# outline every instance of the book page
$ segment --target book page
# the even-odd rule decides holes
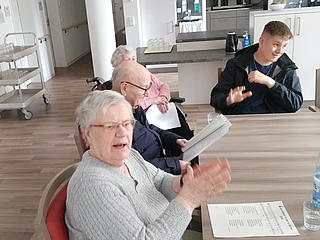
[[[151,105],[146,112],[146,117],[149,123],[154,125],[164,130],[175,128],[181,126],[178,116],[177,110],[174,103],[170,102],[168,105],[168,110],[166,113],[162,113],[159,109],[157,105]]]
[[[208,204],[209,214],[214,237],[218,238],[241,237],[271,236],[288,236],[299,235],[299,234],[283,204],[282,201],[276,201],[272,202],[253,203],[231,204]]]
[[[192,138],[189,140],[185,147],[182,148],[183,156],[183,160],[187,161],[191,161],[193,158],[197,156],[202,152],[208,147],[223,137],[228,131],[231,124],[226,117],[221,114],[218,114],[213,120],[213,121],[204,128]]]

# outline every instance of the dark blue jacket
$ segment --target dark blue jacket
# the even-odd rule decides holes
[[[296,72],[297,67],[291,59],[284,53],[279,59],[275,62],[276,66],[271,77],[275,80],[275,86],[269,89],[263,100],[268,111],[267,113],[295,112],[300,108],[303,102],[303,98],[299,78]],[[230,90],[239,86],[245,86],[248,90],[248,70],[249,62],[255,52],[258,48],[258,43],[249,47],[243,49],[236,53],[235,57],[229,60],[226,65],[225,70],[222,72],[221,77],[211,93],[211,105],[224,114],[240,114],[246,103],[245,101],[239,103],[235,103],[228,106],[225,102]]]
[[[159,128],[153,125],[148,123],[145,113],[141,107],[134,110],[134,116],[137,121],[134,127],[133,134],[133,140],[132,147],[138,151],[142,156],[146,160],[151,163],[155,166],[169,173],[176,174],[180,174],[181,170],[179,161],[180,157],[169,157],[165,155],[163,150],[170,150],[175,151],[179,150],[179,146],[177,145],[176,141],[182,137],[173,133]]]

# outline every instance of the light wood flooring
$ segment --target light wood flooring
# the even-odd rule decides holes
[[[33,233],[33,223],[42,191],[51,178],[62,169],[75,161],[79,161],[79,156],[73,139],[74,121],[74,110],[79,103],[86,95],[90,91],[91,87],[86,84],[85,79],[92,76],[92,67],[90,54],[77,62],[70,67],[56,70],[56,77],[45,83],[49,94],[50,104],[46,106],[40,98],[33,103],[27,108],[34,114],[32,120],[23,120],[16,110],[4,111],[1,113],[0,126],[0,240],[23,240],[30,239]],[[177,73],[162,73],[157,75],[162,81],[166,81],[174,91],[177,91]]]
[[[92,66],[90,54],[68,68],[56,69],[56,76],[45,84],[49,94],[50,104],[46,106],[40,98],[27,108],[33,112],[33,118],[29,120],[23,120],[16,110],[2,112],[0,122],[0,240],[23,240],[30,239],[33,233],[33,223],[42,191],[51,178],[62,169],[75,161],[79,161],[79,156],[73,139],[74,121],[74,109],[92,88],[85,83],[85,79],[92,76]],[[212,108],[208,105],[196,105],[183,108],[187,114],[190,126],[194,129],[196,119],[203,118]],[[161,81],[167,82],[173,91],[177,91],[177,73],[161,73],[157,74]]]

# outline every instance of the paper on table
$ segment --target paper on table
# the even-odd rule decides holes
[[[283,201],[275,201],[273,202],[252,203],[234,204],[208,204],[208,208],[210,217],[211,224],[213,231],[214,237],[219,237],[223,238],[232,237],[243,237],[266,236],[289,236],[300,235],[293,223],[282,202]]]
[[[227,118],[221,114],[219,114],[214,118],[210,124],[209,124],[198,133],[192,138],[189,140],[185,147],[182,148],[183,156],[183,160],[187,161],[191,161],[193,158],[197,156],[202,152],[208,147],[219,140],[221,138],[229,131],[229,126],[230,128],[231,124]]]
[[[165,113],[161,113],[157,105],[151,105],[148,109],[146,113],[146,117],[149,123],[154,125],[164,130],[165,130],[182,126],[180,124],[180,123],[177,112],[177,110],[174,103],[172,103],[172,102],[168,104],[168,111]]]

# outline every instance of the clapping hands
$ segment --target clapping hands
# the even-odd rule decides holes
[[[227,160],[221,160],[220,158],[207,162],[199,166],[195,165],[193,168],[188,164],[186,173],[183,177],[183,186],[178,195],[177,200],[181,202],[188,209],[190,213],[198,206],[209,201],[218,194],[226,190],[227,184],[231,181],[230,168],[229,164]]]

